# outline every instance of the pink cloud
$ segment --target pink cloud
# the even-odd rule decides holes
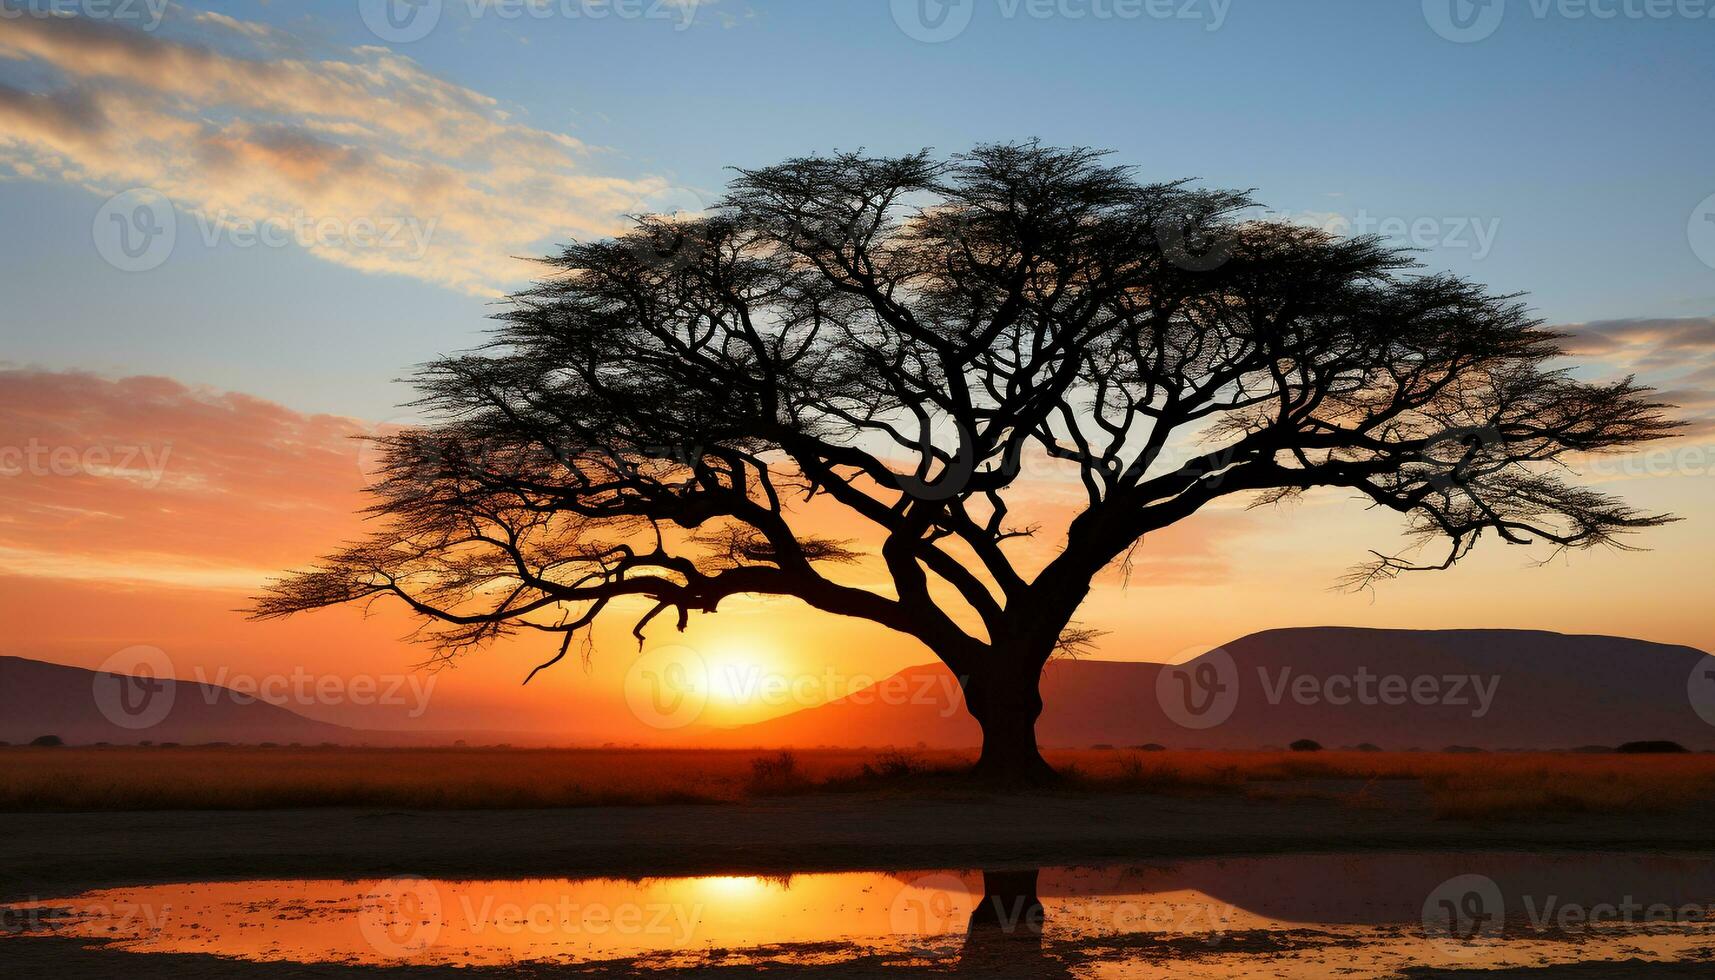
[[[259,575],[304,559],[307,548],[357,530],[353,511],[361,502],[361,444],[350,437],[366,431],[356,420],[323,415],[307,415],[246,395],[197,389],[166,378],[140,377],[111,380],[87,374],[0,370],[0,504],[8,516],[0,522],[0,572],[56,577],[153,580],[250,590],[260,583]]]

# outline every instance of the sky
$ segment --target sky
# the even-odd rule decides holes
[[[1098,657],[1174,660],[1263,627],[1322,624],[1539,628],[1621,634],[1715,649],[1705,604],[1711,544],[1715,363],[1714,4],[1693,0],[1427,0],[1395,3],[1258,0],[866,0],[862,2],[422,0],[184,4],[153,0],[0,0],[0,607],[0,652],[95,667],[139,645],[164,651],[178,676],[411,676],[425,654],[396,610],[337,610],[280,623],[249,624],[238,611],[263,581],[358,533],[367,455],[353,436],[412,421],[402,377],[426,359],[479,344],[501,297],[529,281],[532,254],[619,230],[627,213],[700,210],[718,197],[730,169],[836,149],[957,152],[981,141],[1030,138],[1106,148],[1145,177],[1251,189],[1275,216],[1418,247],[1423,265],[1525,295],[1537,316],[1566,329],[1582,375],[1638,373],[1682,406],[1686,437],[1585,474],[1642,507],[1684,516],[1633,553],[1581,552],[1538,567],[1539,555],[1493,546],[1447,574],[1409,576],[1368,595],[1329,591],[1342,570],[1394,539],[1396,522],[1335,494],[1279,510],[1214,509],[1146,541],[1129,583],[1104,579],[1078,618],[1105,631]],[[619,621],[598,633],[595,657],[518,685],[545,650],[510,641],[435,675],[433,706],[310,699],[295,709],[332,720],[509,729],[621,742],[654,734],[623,697],[639,656]],[[728,696],[701,721],[727,724],[803,706],[930,656],[880,628],[818,616],[784,601],[751,600],[651,642],[690,644],[704,659],[809,680],[787,701]]]

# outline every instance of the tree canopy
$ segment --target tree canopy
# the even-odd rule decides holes
[[[790,596],[825,612],[870,620],[921,640],[955,671],[997,757],[1034,756],[1020,745],[1040,708],[1035,679],[1054,650],[1090,638],[1072,619],[1096,575],[1153,532],[1228,496],[1266,504],[1318,487],[1343,488],[1399,515],[1413,543],[1444,542],[1425,559],[1380,549],[1353,572],[1352,585],[1457,562],[1484,538],[1567,549],[1622,543],[1623,534],[1666,522],[1573,481],[1567,462],[1668,435],[1675,425],[1632,379],[1590,384],[1556,363],[1558,340],[1511,297],[1449,275],[1426,273],[1383,241],[1251,218],[1250,196],[1180,183],[1146,183],[1094,150],[1024,143],[981,146],[950,158],[839,153],[738,172],[725,199],[703,216],[640,216],[623,236],[564,246],[537,285],[513,297],[487,347],[430,363],[415,379],[433,424],[382,438],[373,535],[276,584],[255,606],[263,617],[379,597],[397,597],[432,625],[443,650],[455,651],[517,629],[555,634],[561,659],[600,615],[632,608],[636,633],[664,614],[679,626],[736,594]],[[1082,502],[1043,562],[1020,561],[1017,540],[1042,531],[1026,515],[1030,480],[1064,480]],[[804,517],[805,502],[837,504],[864,533],[835,535]],[[884,567],[890,588],[873,588],[838,569],[856,561]]]

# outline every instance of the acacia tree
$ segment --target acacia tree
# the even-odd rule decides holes
[[[1352,575],[1357,584],[1458,561],[1487,533],[1508,543],[1587,548],[1665,521],[1565,480],[1566,456],[1628,448],[1674,428],[1632,380],[1591,385],[1552,367],[1557,341],[1516,302],[1451,276],[1415,273],[1411,258],[1371,237],[1342,238],[1290,224],[1243,220],[1248,195],[1141,182],[1094,150],[988,144],[950,159],[835,154],[740,172],[721,203],[699,218],[641,217],[621,238],[571,245],[547,260],[554,272],[510,302],[488,347],[428,364],[416,379],[432,424],[381,439],[375,535],[273,585],[254,608],[264,618],[391,595],[411,607],[447,655],[516,630],[558,634],[557,663],[603,614],[629,609],[637,636],[661,614],[713,613],[731,595],[789,596],[824,612],[872,621],[919,640],[950,667],[984,736],[978,771],[1007,778],[1052,778],[1034,743],[1041,670],[1055,652],[1091,639],[1072,619],[1096,575],[1156,531],[1228,496],[1267,503],[1317,487],[1342,487],[1402,515],[1407,535],[1447,545],[1423,562],[1378,552]],[[1028,505],[1024,478],[1066,481],[1082,502],[1076,516],[1054,530],[1050,558],[1030,560],[1019,542],[1042,528],[1018,522],[1011,505]],[[807,527],[803,502],[820,498],[846,509],[868,536],[836,539]],[[864,562],[863,582],[884,570],[890,589],[841,581],[840,564]]]

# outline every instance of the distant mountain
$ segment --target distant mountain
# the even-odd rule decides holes
[[[1715,677],[1693,679],[1694,669],[1715,661],[1694,648],[1621,638],[1510,630],[1413,631],[1323,627],[1271,630],[1246,636],[1177,668],[1150,663],[1062,660],[1049,664],[1042,682],[1045,709],[1037,731],[1043,746],[1086,747],[1093,745],[1234,748],[1279,747],[1305,737],[1331,748],[1369,743],[1387,749],[1471,747],[1546,749],[1668,738],[1694,749],[1715,748],[1715,726],[1700,717],[1694,699],[1715,719]],[[963,710],[952,675],[940,664],[908,668],[870,692],[706,737],[730,746],[896,746],[964,747],[979,744],[979,729]]]
[[[15,657],[0,657],[0,741],[22,744],[44,735],[54,735],[73,745],[102,741],[131,745],[144,740],[190,744],[213,742],[252,743],[264,742],[318,744],[324,742],[351,744],[370,740],[372,733],[308,719],[291,711],[220,687],[166,679],[139,679]]]

